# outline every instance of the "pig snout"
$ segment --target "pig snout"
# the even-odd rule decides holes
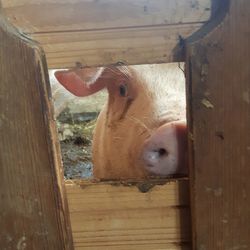
[[[187,174],[187,135],[186,122],[182,121],[177,121],[162,125],[146,140],[143,146],[142,153],[141,157],[146,170],[153,174],[165,176],[177,173],[182,174]]]

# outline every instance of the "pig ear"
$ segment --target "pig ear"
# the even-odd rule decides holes
[[[54,73],[57,80],[69,91],[73,94],[79,97],[87,96],[92,94],[106,87],[106,85],[105,81],[102,81],[101,78],[102,75],[104,70],[103,68],[84,68],[82,69],[77,69],[69,70],[57,71]]]

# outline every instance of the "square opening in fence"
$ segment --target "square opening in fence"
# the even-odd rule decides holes
[[[167,64],[138,65],[130,66],[122,64],[99,68],[90,68],[86,67],[68,70],[53,70],[49,71],[60,143],[64,168],[64,175],[66,179],[95,178],[103,180],[140,179],[160,177],[187,176],[187,147],[186,124],[186,109],[184,63],[172,63]]]

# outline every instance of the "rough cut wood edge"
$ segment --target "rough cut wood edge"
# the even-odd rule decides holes
[[[187,42],[187,63],[188,115],[189,126],[191,166],[190,173],[192,222],[193,232],[193,249],[250,249],[250,226],[248,222],[250,218],[250,197],[249,193],[250,187],[249,179],[250,175],[250,139],[249,135],[250,127],[250,74],[249,70],[250,42],[249,24],[250,20],[250,2],[246,0],[231,1],[223,0],[221,3],[222,11],[212,23],[206,26],[198,33],[193,35]]]
[[[35,43],[16,31],[5,19],[0,11],[0,104],[0,156],[1,162],[0,169],[1,173],[0,190],[1,203],[0,210],[1,218],[0,222],[1,234],[0,241],[1,249],[72,249],[73,245],[67,203],[65,195],[65,189],[59,161],[60,154],[55,147],[55,124],[52,119],[51,106],[51,99],[48,99],[48,91],[49,85],[48,74],[43,51]]]
[[[27,33],[34,39],[41,43],[46,53],[49,68],[68,68],[73,67],[78,63],[87,66],[98,66],[114,64],[121,61],[130,64],[145,64],[171,62],[176,60],[175,49],[183,39],[189,36],[196,31],[209,19],[211,11],[211,0],[199,0],[194,2],[193,0],[172,0],[168,1],[162,0],[152,0],[145,2],[144,0],[132,1],[119,1],[114,0],[102,1],[90,1],[80,0],[55,2],[50,0],[44,1],[37,0],[29,1],[15,1],[3,0],[3,7],[6,15],[12,23],[18,27],[21,31]],[[183,60],[183,57],[178,56],[178,60]]]
[[[157,250],[169,249],[178,250],[191,249],[190,244],[190,226],[189,205],[188,180],[178,180],[180,181],[166,183],[161,185],[156,185],[147,192],[143,193],[134,185],[124,185],[117,182],[99,183],[92,183],[88,181],[66,181],[66,187],[73,233],[74,244],[75,250],[99,250],[103,249],[116,250]]]

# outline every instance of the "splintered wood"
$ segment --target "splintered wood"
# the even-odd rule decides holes
[[[48,64],[50,68],[65,68],[74,66],[78,62],[84,65],[105,65],[121,61],[130,64],[166,62],[173,61],[175,54],[175,49],[182,39],[187,37],[198,29],[210,18],[211,6],[211,0],[151,0],[147,1],[143,0],[129,0],[125,1],[107,0],[65,0],[61,1],[47,0],[46,1],[36,0],[27,1],[23,0],[18,0],[12,1],[6,0],[2,0],[2,4],[5,13],[9,20],[23,32],[29,35],[34,39],[41,43],[46,53]]]
[[[183,180],[178,182],[172,182],[162,185],[158,185],[145,193],[140,192],[137,187],[133,186],[112,185],[108,183],[99,183],[81,182],[77,184],[73,182],[67,181],[66,184],[72,228],[75,250],[82,250],[87,249],[100,250],[106,249],[113,250],[166,250],[168,249],[177,250],[191,249],[190,237],[191,239],[190,226],[188,181]]]

